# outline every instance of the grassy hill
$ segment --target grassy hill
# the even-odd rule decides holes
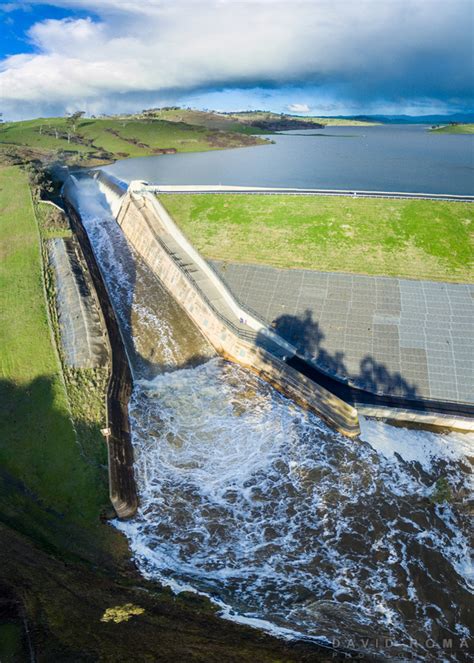
[[[190,109],[167,108],[153,110],[147,111],[144,116],[151,116],[161,120],[176,123],[184,123],[216,130],[230,131],[247,134],[257,134],[264,133],[262,129],[240,121],[226,114],[210,111],[205,111]]]
[[[192,126],[186,123],[177,121],[170,122],[158,119],[119,119],[115,118],[83,119],[78,122],[73,132],[69,132],[65,118],[41,118],[33,120],[18,122],[10,122],[0,125],[0,148],[27,147],[45,155],[61,153],[70,162],[76,162],[86,165],[93,165],[109,162],[119,158],[148,156],[165,152],[188,152],[212,150],[263,144],[262,139],[230,130],[226,131],[202,126]]]
[[[272,195],[172,195],[166,194],[159,198],[199,251],[207,258],[233,262],[264,264],[282,268],[295,268],[457,282],[472,282],[474,258],[473,241],[473,207],[468,203],[414,200],[371,199],[343,197]]]
[[[0,123],[0,150],[14,151],[28,158],[58,158],[72,165],[95,166],[130,157],[139,157],[167,153],[205,151],[265,144],[265,140],[258,135],[289,129],[308,129],[332,125],[368,125],[372,123],[336,118],[305,118],[260,111],[228,114],[188,109],[166,108],[154,109],[132,116],[102,118],[84,118],[78,121],[72,132],[65,118],[41,118],[25,121]]]
[[[349,119],[306,117],[262,111],[239,112],[233,113],[220,113],[213,111],[203,111],[192,109],[165,108],[148,110],[140,117],[147,116],[154,117],[171,122],[183,122],[212,129],[217,129],[256,135],[260,134],[289,129],[306,129],[320,126],[369,126],[377,123]]]
[[[312,124],[326,126],[372,126],[380,123],[372,121],[359,120],[348,118],[335,118],[291,115],[286,115],[282,116],[278,114],[264,111],[253,111],[249,112],[230,113],[229,117],[238,121],[246,123],[253,123],[261,121],[278,121],[278,119],[283,117],[302,124]]]
[[[460,123],[458,124],[452,124],[444,126],[437,127],[433,127],[430,131],[434,133],[449,134],[474,134],[474,123]]]

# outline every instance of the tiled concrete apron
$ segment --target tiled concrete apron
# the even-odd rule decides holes
[[[376,393],[415,399],[425,399],[474,405],[474,286],[302,270],[283,270],[262,266],[232,264],[213,262],[215,267],[240,303],[276,329],[284,338],[312,357],[315,364],[323,371],[355,386]]]

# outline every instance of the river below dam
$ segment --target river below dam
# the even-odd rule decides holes
[[[473,436],[458,434],[438,434],[392,427],[378,421],[361,420],[362,438],[353,441],[329,429],[318,417],[299,408],[260,379],[218,357],[157,280],[130,248],[93,180],[78,182],[77,204],[110,292],[131,362],[135,382],[130,411],[140,507],[134,519],[114,524],[127,536],[134,559],[143,574],[173,588],[204,593],[219,605],[222,615],[284,636],[313,638],[323,643],[355,649],[387,660],[466,661],[473,585],[470,561],[469,499]]]

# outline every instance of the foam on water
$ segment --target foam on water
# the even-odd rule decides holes
[[[466,436],[417,433],[366,420],[363,425],[363,441],[355,442],[329,430],[320,419],[299,409],[256,378],[216,358],[198,368],[176,371],[136,385],[131,410],[141,505],[136,520],[118,525],[127,535],[141,570],[179,590],[193,588],[214,597],[248,620],[264,620],[287,633],[343,641],[349,637],[362,640],[388,637],[407,644],[412,637],[424,643],[428,634],[454,633],[468,626],[463,607],[451,605],[454,595],[467,601],[470,577],[468,530],[464,512],[449,504],[437,505],[430,501],[433,483],[441,474],[448,477],[455,494],[467,488],[465,461]],[[425,452],[421,459],[399,453],[422,435]],[[425,582],[440,585],[427,597]],[[444,605],[448,600],[453,614],[448,618]],[[449,578],[457,587],[442,585]],[[376,449],[382,438],[385,452]]]
[[[453,434],[449,435],[435,434],[422,430],[409,430],[388,426],[381,421],[361,418],[361,438],[367,441],[381,454],[390,460],[395,460],[397,455],[407,462],[418,462],[425,471],[430,471],[434,463],[445,462],[453,463],[461,462],[466,458],[473,455],[473,435]]]
[[[458,640],[468,636],[468,607],[472,597],[472,570],[469,557],[468,501],[473,437],[459,434],[442,435],[393,427],[363,419],[361,440],[350,440],[329,429],[319,418],[302,410],[254,376],[211,355],[204,341],[194,338],[192,352],[186,330],[163,294],[152,306],[149,276],[127,247],[117,226],[103,213],[84,211],[85,222],[106,278],[132,358],[136,380],[130,410],[140,508],[134,520],[115,524],[126,534],[141,572],[170,586],[175,591],[189,590],[207,594],[218,604],[224,616],[288,637],[307,637],[386,655],[391,660],[406,660],[408,650],[415,660],[463,660],[462,655],[442,649],[442,638]],[[437,480],[446,478],[453,499],[436,504]],[[144,340],[152,334],[155,350],[143,362]],[[191,368],[180,368],[195,354],[208,360]],[[381,650],[377,643],[387,636],[395,643]]]

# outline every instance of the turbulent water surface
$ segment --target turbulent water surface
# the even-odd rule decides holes
[[[388,660],[465,660],[469,639],[468,607],[472,598],[472,577],[469,562],[468,498],[473,439],[466,435],[409,431],[372,421],[363,421],[361,439],[354,442],[334,432],[315,416],[301,410],[256,377],[218,358],[153,276],[126,244],[120,230],[101,203],[92,183],[80,185],[80,200],[82,215],[116,308],[133,366],[135,386],[130,409],[141,507],[133,521],[116,524],[127,536],[141,572],[179,589],[191,589],[206,593],[221,605],[224,614],[286,635],[294,634],[374,653]]]

